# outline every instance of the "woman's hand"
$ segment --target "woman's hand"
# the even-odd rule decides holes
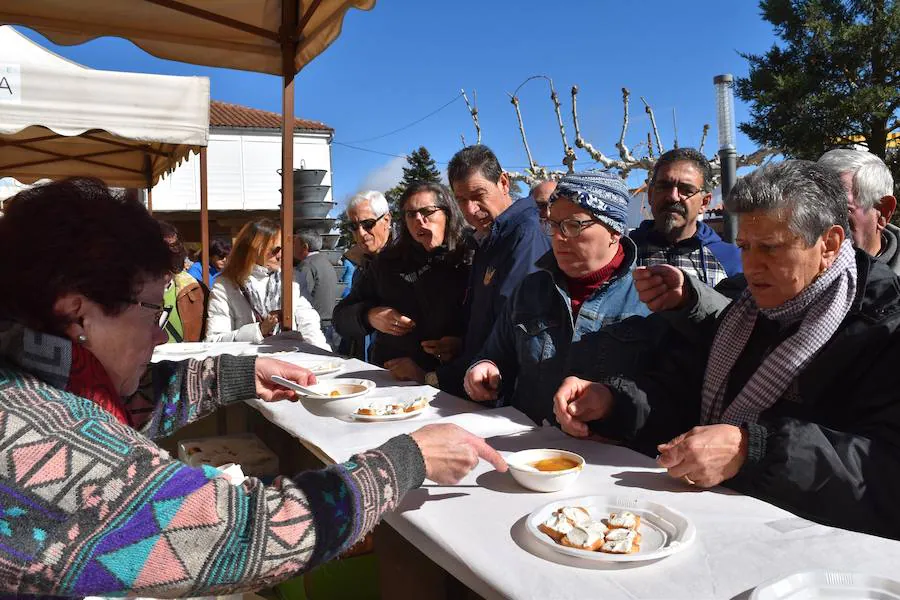
[[[464,388],[467,395],[474,401],[481,402],[496,400],[498,396],[502,379],[501,374],[497,365],[490,361],[480,361],[468,369],[465,375],[464,382]]]
[[[367,314],[367,318],[370,325],[377,330],[388,335],[400,336],[405,335],[415,328],[415,322],[411,319],[403,315],[398,311],[390,307],[380,306],[369,310]]]
[[[265,337],[270,337],[273,333],[275,328],[280,321],[281,317],[281,311],[271,311],[259,324],[261,334]]]
[[[458,337],[445,336],[436,340],[428,340],[421,342],[422,349],[428,354],[436,357],[442,363],[446,363],[452,361],[460,352],[462,348],[462,339]]]
[[[635,268],[633,272],[633,280],[640,299],[653,313],[682,308],[687,298],[684,273],[679,269],[670,265],[655,265],[655,266]]]
[[[735,476],[740,470],[746,460],[748,452],[747,442],[748,434],[746,430],[736,426],[724,424],[706,426],[698,426],[666,443],[657,447],[660,454],[657,460],[660,466],[667,468],[668,474],[675,478],[679,478],[692,485],[705,488],[713,487]]]
[[[414,381],[424,385],[425,379],[425,372],[411,359],[407,357],[392,359],[385,362],[384,367],[391,372],[394,377],[401,381]]]
[[[470,472],[478,463],[480,457],[493,465],[498,472],[507,471],[507,464],[501,455],[481,438],[476,436],[454,424],[432,424],[424,427],[410,434],[421,450],[426,468],[426,478],[439,484],[451,485],[456,483]]]
[[[271,358],[257,358],[255,365],[255,379],[257,396],[267,402],[289,399],[296,399],[297,395],[296,391],[283,387],[271,381],[271,376],[279,376],[304,386],[315,384],[317,379],[310,371],[296,365]]]
[[[575,437],[588,437],[590,433],[587,423],[606,417],[612,409],[613,397],[608,386],[575,377],[568,377],[563,382],[553,398],[554,406],[554,413],[564,432]]]

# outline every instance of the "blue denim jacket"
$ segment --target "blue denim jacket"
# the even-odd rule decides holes
[[[560,271],[552,251],[545,254],[537,263],[539,270],[525,278],[507,302],[488,339],[472,364],[481,360],[491,360],[499,367],[503,381],[499,405],[512,405],[525,413],[540,426],[544,418],[555,424],[552,399],[561,382],[569,373],[573,355],[579,352],[583,337],[605,326],[635,316],[646,316],[651,312],[639,299],[630,274],[636,259],[636,247],[628,237],[622,237],[621,242],[625,251],[623,263],[610,280],[593,293],[581,306],[577,319],[573,320],[570,297],[567,290],[565,275]]]

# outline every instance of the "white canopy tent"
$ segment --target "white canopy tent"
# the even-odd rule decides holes
[[[181,77],[92,70],[67,60],[38,45],[8,25],[0,28],[0,177],[12,177],[24,183],[76,175],[95,175],[114,187],[151,188],[161,176],[174,168],[192,152],[197,152],[208,144],[210,80],[204,77]]]

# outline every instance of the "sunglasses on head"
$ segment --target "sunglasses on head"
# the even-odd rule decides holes
[[[347,229],[351,232],[356,232],[361,226],[365,231],[370,232],[375,227],[377,223],[387,215],[387,213],[385,213],[374,219],[365,219],[357,221],[348,221],[346,225]]]

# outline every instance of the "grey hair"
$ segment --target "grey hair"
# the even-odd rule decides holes
[[[845,236],[849,235],[849,229],[846,193],[836,173],[814,162],[802,160],[788,160],[781,163],[765,165],[738,180],[724,202],[726,211],[737,214],[756,212],[772,212],[789,220],[788,226],[790,230],[804,239],[809,247],[832,226],[838,225],[843,228]]]
[[[318,232],[309,230],[300,230],[295,233],[295,236],[304,243],[310,252],[317,252],[321,250],[323,244],[321,235]]]
[[[389,212],[389,206],[386,198],[381,192],[374,190],[370,190],[355,194],[348,203],[347,210],[355,208],[367,202],[377,218]]]
[[[836,149],[827,152],[818,159],[817,163],[841,175],[845,173],[852,173],[852,191],[856,204],[867,211],[880,203],[881,197],[893,195],[894,183],[890,170],[878,156],[866,151],[850,149]]]

